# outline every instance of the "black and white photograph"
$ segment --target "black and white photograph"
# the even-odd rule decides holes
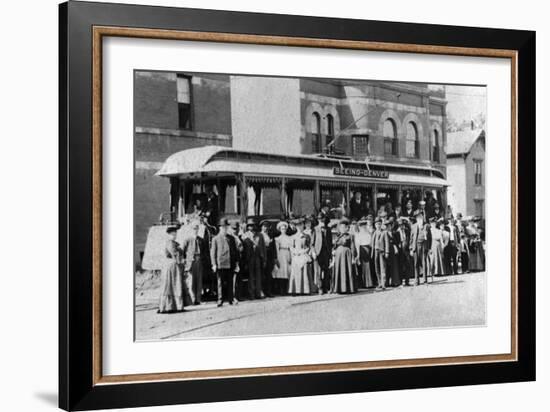
[[[485,258],[485,173],[487,90],[485,85],[424,83],[390,80],[313,78],[136,69],[134,73],[134,215],[135,341],[141,341],[435,328],[485,327],[487,316]]]

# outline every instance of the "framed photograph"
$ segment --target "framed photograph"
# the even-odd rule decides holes
[[[60,407],[66,411],[524,381],[535,380],[535,167],[535,32],[524,31],[82,2],[60,4],[60,311]]]

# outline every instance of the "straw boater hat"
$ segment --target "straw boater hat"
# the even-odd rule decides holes
[[[357,222],[359,226],[363,226],[367,224],[368,220],[367,218],[363,218],[361,219]]]
[[[374,223],[382,223],[382,219],[381,217],[377,217],[374,221]]]

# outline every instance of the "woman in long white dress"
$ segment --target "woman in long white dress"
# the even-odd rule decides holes
[[[292,236],[293,240],[293,246],[291,252],[292,255],[291,270],[289,282],[288,293],[294,295],[307,295],[311,293],[311,265],[312,259],[310,254],[311,244],[311,237],[304,232],[304,219],[296,219],[295,224],[297,232]]]
[[[273,277],[277,286],[278,292],[281,294],[286,294],[288,290],[288,281],[290,277],[291,269],[291,250],[293,246],[293,238],[287,234],[287,231],[289,226],[286,221],[282,221],[277,224],[277,229],[281,234],[275,238],[276,254],[276,264],[273,273]]]

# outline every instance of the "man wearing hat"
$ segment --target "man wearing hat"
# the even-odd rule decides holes
[[[262,274],[266,264],[266,250],[264,238],[258,231],[258,227],[253,219],[248,219],[246,227],[246,231],[243,237],[244,259],[248,269],[248,289],[249,299],[260,299],[265,297],[262,288]]]
[[[313,247],[316,256],[317,270],[319,270],[321,284],[319,292],[322,293],[327,293],[330,289],[331,282],[330,269],[331,252],[333,247],[332,236],[332,231],[329,225],[330,221],[327,217],[323,217],[321,213],[319,213],[318,218],[319,223],[315,228],[316,233],[315,240]]]
[[[409,285],[409,279],[411,274],[410,255],[410,234],[408,222],[407,218],[402,217],[398,219],[398,229],[394,234],[395,238],[395,242],[398,247],[398,257],[400,272],[400,276],[402,280],[402,286]]]
[[[234,221],[229,224],[228,230],[228,234],[234,238],[238,254],[237,264],[235,270],[233,274],[233,293],[234,299],[233,301],[236,305],[240,299],[241,301],[241,270],[244,266],[242,263],[243,245],[239,235],[240,226],[238,221]]]
[[[419,277],[424,275],[424,283],[427,283],[428,259],[428,253],[429,249],[428,240],[428,233],[425,228],[425,221],[424,217],[425,215],[422,210],[417,210],[415,213],[415,223],[411,226],[410,241],[410,256],[412,257],[415,276],[415,286],[419,284]]]
[[[260,222],[260,234],[263,238],[265,247],[265,264],[263,265],[262,276],[262,290],[267,297],[273,297],[274,284],[273,277],[273,271],[275,266],[276,254],[276,247],[269,220],[264,220]]]
[[[203,286],[203,272],[207,258],[208,248],[204,239],[198,236],[199,228],[199,221],[195,220],[190,223],[192,231],[183,241],[182,246],[182,252],[184,260],[183,264],[184,272],[184,279],[188,287],[193,304],[200,306]]]
[[[454,218],[452,216],[445,229],[449,232],[449,241],[444,251],[444,256],[445,264],[449,269],[449,274],[458,274],[458,264],[457,259],[459,239],[460,234],[459,229]]]
[[[390,247],[388,233],[383,227],[384,221],[379,216],[375,220],[375,229],[372,240],[372,256],[374,260],[375,271],[377,276],[377,289],[385,290],[386,284],[386,269],[387,261],[389,257]]]
[[[217,303],[218,307],[222,306],[224,299],[231,304],[234,302],[233,289],[233,275],[237,267],[238,257],[238,253],[235,240],[227,231],[229,221],[225,218],[221,218],[218,224],[219,232],[212,240],[210,254],[213,272],[216,273],[217,279],[218,298]]]

